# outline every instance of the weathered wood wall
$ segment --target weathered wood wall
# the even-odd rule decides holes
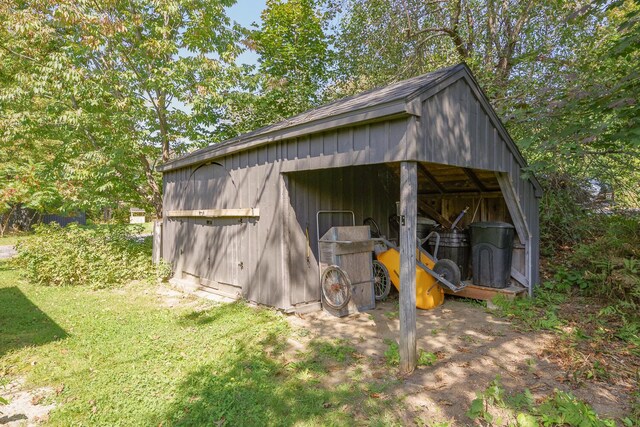
[[[531,250],[531,283],[536,284],[539,280],[538,264],[539,252],[539,202],[535,194],[535,188],[529,180],[523,177],[523,171],[517,158],[518,154],[510,149],[510,142],[507,137],[496,124],[496,117],[494,112],[485,110],[478,89],[470,85],[466,79],[461,78],[424,101],[421,120],[422,130],[424,136],[418,146],[420,160],[429,162],[508,173],[525,216],[532,237]],[[525,273],[523,264],[521,272]],[[520,255],[514,254],[518,260]]]
[[[538,202],[533,184],[527,179],[523,179],[518,154],[510,149],[510,142],[497,126],[492,112],[484,109],[478,91],[462,78],[423,101],[421,117],[407,115],[280,140],[216,158],[203,165],[171,170],[164,173],[164,211],[177,210],[259,208],[260,218],[253,219],[164,218],[163,256],[173,263],[177,272],[199,277],[202,284],[223,293],[238,293],[250,300],[285,309],[295,304],[319,300],[316,243],[315,213],[321,209],[349,209],[355,211],[358,224],[367,216],[373,216],[387,235],[389,231],[387,217],[395,212],[395,201],[399,200],[399,184],[391,171],[403,160],[419,161],[426,165],[437,163],[481,170],[508,173],[531,233],[529,257],[532,261],[530,273],[525,269],[524,250],[514,256],[515,264],[534,284],[538,282]],[[515,213],[505,205],[503,198],[483,198],[476,219],[507,219]],[[447,215],[456,214],[468,204],[474,210],[479,198],[421,196],[434,203]],[[309,264],[306,260],[309,241],[310,247]],[[472,210],[463,223],[471,219]]]
[[[260,218],[240,222],[236,219],[164,218],[163,256],[174,264],[175,271],[200,278],[201,284],[222,293],[233,294],[238,293],[250,300],[281,308],[288,308],[293,304],[319,300],[316,243],[315,213],[321,209],[352,209],[357,211],[357,222],[373,214],[379,215],[382,228],[386,226],[388,216],[395,212],[396,196],[385,196],[385,191],[399,191],[396,184],[389,190],[389,180],[375,174],[387,174],[387,169],[382,165],[360,170],[339,167],[390,161],[402,156],[401,148],[405,145],[407,119],[396,119],[380,123],[375,123],[313,135],[263,146],[221,158],[210,164],[173,170],[164,174],[164,211],[177,210],[259,208]],[[306,230],[308,222],[313,259],[306,268]]]

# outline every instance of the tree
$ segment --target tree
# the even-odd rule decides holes
[[[559,171],[580,180],[598,180],[633,188],[637,198],[637,104],[638,100],[637,47],[637,3],[576,3],[536,1],[524,2],[512,0],[439,0],[435,1],[339,0],[331,3],[330,8],[338,18],[337,37],[338,72],[331,90],[336,97],[427,72],[462,61],[470,66],[502,120],[532,163],[532,170],[544,174]]]
[[[124,201],[152,206],[160,217],[162,210],[161,187],[154,169],[157,162],[166,160],[210,136],[210,127],[194,119],[189,106],[201,91],[216,89],[224,85],[224,68],[231,65],[238,51],[237,34],[225,13],[225,8],[233,4],[234,0],[162,0],[79,1],[71,0],[28,0],[2,3],[0,9],[0,77],[1,92],[0,141],[9,147],[26,142],[38,149],[44,140],[58,141],[55,159],[59,168],[49,177],[77,187],[78,204]]]
[[[640,61],[640,24],[638,20],[640,6],[638,2],[622,2],[609,5],[595,5],[599,9],[576,19],[590,19],[589,15],[600,14],[603,25],[599,26],[593,37],[568,46],[573,55],[565,57],[561,67],[557,67],[557,75],[562,81],[526,109],[521,111],[512,126],[512,131],[517,137],[533,163],[533,167],[544,174],[559,171],[580,180],[592,179],[613,186],[623,197],[618,200],[638,206],[640,199],[640,172],[640,113],[637,105],[640,100],[640,75],[637,65]]]
[[[565,17],[573,11],[568,5],[541,1],[493,0],[441,0],[433,1],[411,0],[396,2],[385,0],[348,0],[337,27],[338,73],[337,93],[356,91],[417,75],[460,62],[467,62],[503,119],[509,119],[509,114],[513,108],[535,94],[543,81],[539,79],[547,67],[545,59],[556,55],[563,46],[558,46],[558,41],[572,34],[588,36],[589,28],[567,24]],[[336,14],[340,11],[342,2],[338,2],[331,5]]]
[[[245,45],[259,55],[257,67],[245,67],[236,77],[239,90],[232,92],[225,106],[225,110],[229,125],[220,135],[227,137],[273,123],[307,110],[321,103],[332,62],[332,57],[329,46],[330,41],[325,31],[327,21],[315,0],[268,0],[262,15],[262,23],[246,33]]]

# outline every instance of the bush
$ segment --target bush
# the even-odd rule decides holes
[[[574,270],[582,272],[582,277],[585,283],[585,290],[595,295],[602,296],[610,300],[623,302],[631,305],[634,309],[640,306],[640,217],[636,216],[612,215],[604,219],[601,223],[601,233],[591,241],[577,245],[569,260],[570,265]]]
[[[35,226],[35,236],[17,244],[17,262],[25,271],[28,278],[32,283],[50,286],[72,286],[85,285],[95,288],[102,288],[125,284],[132,280],[143,280],[155,277],[155,269],[151,261],[151,239],[142,240],[137,236],[142,232],[142,227],[117,225],[94,227],[83,227],[73,224],[63,228],[56,224]]]
[[[567,176],[557,175],[559,176],[548,176],[541,181],[544,189],[544,193],[540,208],[540,227],[541,251],[543,255],[548,256],[555,254],[557,247],[563,247],[572,246],[592,236],[598,229],[598,220],[601,216],[595,213],[592,197],[586,189],[587,183],[579,183]]]

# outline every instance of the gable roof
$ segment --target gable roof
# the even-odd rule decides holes
[[[348,97],[340,99],[281,121],[238,136],[223,142],[211,145],[160,165],[157,169],[162,172],[189,166],[258,146],[285,139],[327,130],[396,116],[419,115],[414,105],[416,101],[420,102],[456,81],[458,77],[465,78],[472,88],[522,168],[528,165],[499,119],[466,64],[462,63],[429,73],[373,89]],[[539,192],[541,187],[535,176],[530,179]]]
[[[314,123],[323,122],[331,118],[341,117],[345,115],[354,116],[359,112],[367,111],[377,107],[388,106],[398,103],[402,104],[398,110],[388,109],[393,113],[384,115],[390,115],[407,112],[404,106],[406,99],[412,98],[414,94],[419,93],[454,74],[462,68],[467,68],[463,63],[458,65],[441,69],[437,71],[369,90],[349,97],[343,98],[283,120],[277,123],[263,127],[227,140],[192,152],[176,159],[171,160],[159,166],[158,171],[164,171],[187,166],[191,164],[200,162],[203,154],[208,154],[208,158],[218,157],[218,154],[225,155],[237,150],[228,150],[229,147],[237,147],[238,151],[245,148],[242,143],[255,140],[260,137],[275,136],[276,133]],[[361,120],[352,120],[353,123]],[[370,116],[369,120],[376,117]],[[328,125],[323,128],[328,129]]]

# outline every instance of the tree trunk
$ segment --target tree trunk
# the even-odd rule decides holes
[[[162,151],[162,161],[167,162],[170,157],[170,147],[169,128],[168,124],[167,115],[166,94],[160,90],[158,93],[157,112],[161,137]]]
[[[161,189],[156,181],[152,168],[147,158],[143,153],[139,157],[144,169],[145,175],[150,192],[150,201],[154,208],[156,213],[157,219],[162,218],[163,210]]]
[[[6,217],[0,216],[0,237],[4,237],[5,233],[7,229],[12,216],[16,209],[18,205],[12,205],[9,211],[5,213]]]

